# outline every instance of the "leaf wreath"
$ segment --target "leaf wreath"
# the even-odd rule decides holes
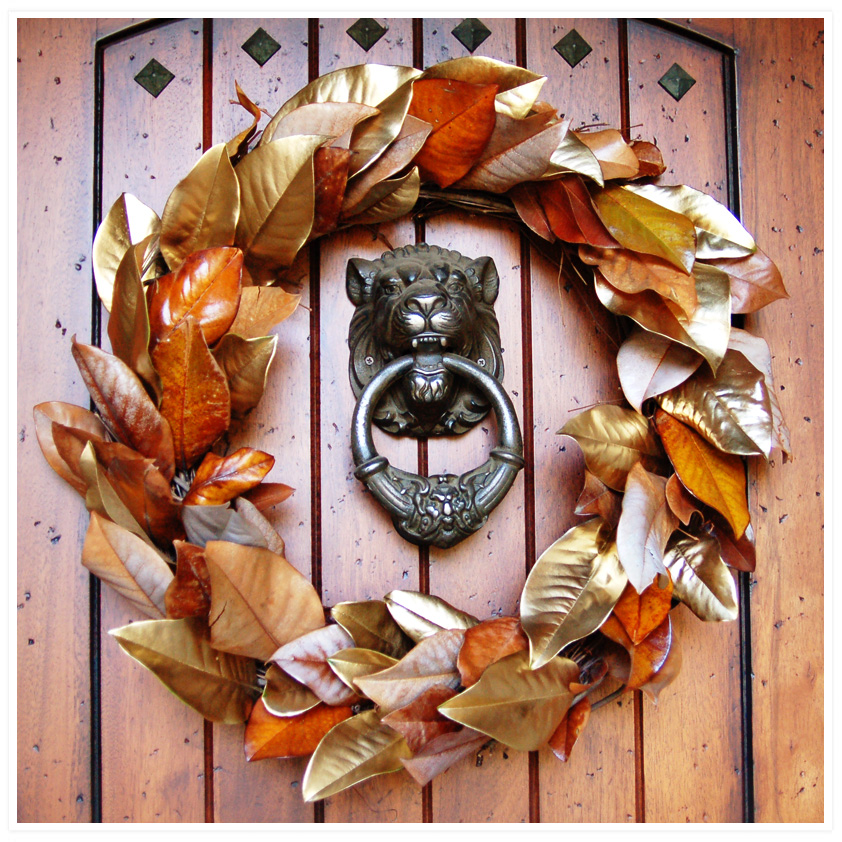
[[[247,760],[312,755],[302,785],[305,800],[319,800],[375,775],[405,769],[421,785],[492,739],[522,751],[547,745],[565,761],[593,709],[620,692],[641,689],[654,698],[679,671],[680,657],[669,609],[681,601],[704,621],[732,620],[738,611],[732,570],[755,569],[743,458],[790,450],[765,340],[731,326],[731,314],[751,312],[787,295],[777,268],[728,209],[696,189],[650,183],[666,169],[653,143],[627,142],[617,130],[575,131],[537,96],[545,77],[485,58],[468,57],[421,70],[370,64],[334,71],[304,87],[258,132],[260,111],[237,85],[239,103],[255,118],[252,126],[227,143],[210,148],[171,193],[161,217],[130,194],[118,198],[97,232],[93,252],[97,290],[108,311],[112,354],[72,341],[72,351],[97,411],[53,401],[34,409],[39,443],[49,464],[83,497],[91,515],[82,562],[150,618],[111,632],[121,647],[207,720],[244,723]],[[263,482],[275,460],[249,447],[225,454],[225,433],[260,401],[277,344],[271,332],[300,302],[277,283],[305,244],[331,231],[454,208],[521,221],[528,237],[573,276],[591,284],[605,308],[636,323],[617,353],[618,372],[629,406],[598,405],[569,420],[560,431],[580,445],[588,470],[575,513],[587,519],[564,534],[537,559],[521,593],[520,616],[480,620],[431,595],[395,590],[379,600],[334,605],[327,621],[318,593],[284,557],[284,543],[263,513],[293,493],[287,485]]]

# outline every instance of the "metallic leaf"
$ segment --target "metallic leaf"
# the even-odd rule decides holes
[[[350,133],[357,124],[378,114],[378,108],[354,102],[317,102],[302,105],[287,114],[275,125],[272,142],[297,135],[321,135],[328,141]]]
[[[243,722],[247,719],[254,700],[259,694],[256,681],[254,660],[241,658],[214,650],[205,638],[205,623],[198,617],[174,620],[154,620],[135,623],[110,631],[124,651],[149,670],[180,699],[211,721],[232,724]]]
[[[702,620],[722,622],[736,619],[738,615],[737,593],[733,575],[720,556],[720,548],[716,539],[710,535],[704,534],[698,538],[684,536],[671,544],[665,557],[665,561],[674,582],[674,595]]]
[[[278,336],[269,336],[247,339],[229,332],[220,341],[212,353],[227,379],[230,395],[232,417],[241,419],[258,404],[264,393],[270,365],[276,353]]]
[[[478,624],[479,620],[472,616],[455,608],[440,598],[412,591],[395,590],[385,595],[384,599],[392,616],[400,627],[413,641],[417,642],[444,629],[466,629]]]
[[[262,114],[261,110],[245,93],[235,79],[235,88],[239,104],[251,115],[253,119],[251,125],[239,133],[226,144],[227,151],[230,158],[234,158],[244,152],[248,142],[252,137],[256,130]]]
[[[598,517],[573,527],[541,554],[528,576],[520,600],[521,621],[530,643],[530,665],[534,669],[549,663],[564,646],[595,631],[607,617],[626,585],[627,577],[620,563],[615,544],[608,542],[609,527]]]
[[[397,659],[371,649],[351,647],[337,652],[328,658],[328,664],[337,676],[350,688],[355,692],[362,693],[355,683],[357,678],[364,677],[389,668],[397,663]]]
[[[620,132],[615,129],[606,129],[597,131],[576,132],[576,137],[584,143],[592,151],[599,162],[602,170],[604,180],[615,179],[631,179],[637,177],[640,167],[640,163],[637,156],[632,148],[625,140]]]
[[[384,180],[373,187],[368,196],[357,205],[347,222],[351,224],[372,224],[397,219],[406,214],[413,208],[418,198],[421,182],[418,167],[414,167],[406,174],[397,178]],[[375,200],[369,205],[369,199]]]
[[[305,712],[320,704],[320,699],[307,687],[294,679],[274,664],[270,664],[266,671],[266,685],[263,691],[262,700],[267,710],[277,716],[294,716]]]
[[[604,183],[601,167],[595,155],[573,132],[567,132],[551,155],[549,165],[545,171],[544,178],[552,177],[565,173],[578,173],[587,177],[601,187]]]
[[[410,649],[410,643],[389,612],[387,604],[381,600],[370,600],[362,602],[340,602],[331,609],[331,617],[350,634],[356,647],[377,651],[394,658],[400,658]]]

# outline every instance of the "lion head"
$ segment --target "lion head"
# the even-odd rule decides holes
[[[490,407],[482,395],[442,366],[442,353],[449,352],[468,358],[501,381],[504,374],[498,324],[493,308],[500,280],[493,260],[487,256],[472,260],[454,251],[424,244],[387,251],[376,261],[352,257],[347,266],[347,293],[356,307],[349,332],[351,382],[357,397],[376,373],[391,360],[411,354],[416,364],[381,400],[373,420],[386,431],[421,436],[464,432],[485,417]]]

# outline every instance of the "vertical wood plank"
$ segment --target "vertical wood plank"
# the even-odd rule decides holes
[[[594,404],[622,400],[615,362],[620,336],[615,319],[601,306],[590,286],[558,279],[558,269],[531,248],[531,268],[534,444],[536,504],[536,550],[539,554],[581,519],[572,514],[583,482],[584,460],[575,442],[557,437],[556,431],[579,411]],[[634,715],[631,695],[594,712],[568,763],[562,765],[548,749],[540,752],[540,809],[542,822],[634,822],[636,811],[635,794]],[[526,21],[528,68],[549,76],[540,96],[579,126],[602,122],[614,127],[620,123],[619,54],[616,20],[554,19]],[[594,50],[573,69],[552,47],[574,28]]]
[[[79,563],[87,518],[82,500],[46,465],[37,442],[31,407],[39,402],[61,400],[87,408],[88,396],[70,353],[70,336],[75,332],[86,343],[90,338],[91,253],[93,68],[91,63],[96,21],[34,19],[17,21],[17,137],[15,144],[18,166],[17,211],[18,234],[17,357],[17,643],[17,821],[79,822],[91,819],[89,630],[88,621],[89,574]]]
[[[345,293],[346,261],[353,256],[375,258],[389,247],[368,229],[356,227],[321,240],[319,308],[320,333],[322,560],[323,604],[330,606],[345,600],[381,599],[390,589],[418,589],[418,550],[398,536],[389,517],[354,476],[350,447],[351,416],[355,402],[348,375],[348,329],[354,308]],[[408,822],[421,820],[421,792],[405,773],[377,777],[324,801],[325,821]],[[380,20],[389,30],[367,53],[345,33],[355,19],[324,19],[319,22],[319,74],[341,67],[364,63],[412,65],[412,40],[410,19]],[[375,430],[375,444],[395,465],[417,471],[417,448],[414,439],[395,440]],[[413,224],[404,221],[379,227],[386,241],[396,247],[414,242]]]
[[[742,821],[742,783],[740,683],[740,644],[738,623],[703,624],[682,605],[673,614],[686,668],[665,691],[658,706],[643,704],[646,822],[677,821]],[[629,22],[629,74],[632,135],[654,140],[662,151],[668,167],[658,183],[669,184],[684,183],[704,191],[726,205],[728,197],[722,53],[643,23]],[[697,81],[694,87],[677,103],[657,82],[675,61]]]
[[[170,191],[202,153],[202,26],[200,20],[187,20],[148,32],[109,47],[105,55],[103,178],[104,214],[121,192],[132,192],[160,214]],[[204,821],[204,740],[202,718],[174,697],[141,666],[126,656],[106,631],[143,618],[110,588],[102,587],[102,675],[103,821]],[[134,76],[154,57],[176,76],[156,99],[134,81]]]
[[[304,274],[301,280],[302,307],[273,331],[280,339],[261,403],[249,416],[243,430],[231,437],[230,450],[245,445],[270,452],[277,460],[266,481],[283,482],[297,489],[293,496],[267,515],[285,540],[287,558],[302,574],[311,577],[310,480],[310,335],[308,267],[305,259],[296,269]],[[213,143],[225,142],[252,124],[251,114],[228,101],[236,100],[235,79],[255,103],[272,114],[294,93],[308,83],[307,19],[214,19],[213,24]],[[268,760],[246,764],[243,751],[243,726],[215,725],[214,730],[214,819],[218,822],[297,822],[313,820],[313,806],[303,803],[300,786],[307,760]],[[261,67],[242,49],[242,45],[260,27],[280,45],[280,49]]]

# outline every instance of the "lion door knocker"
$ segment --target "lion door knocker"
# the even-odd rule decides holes
[[[449,548],[478,530],[508,491],[524,463],[521,432],[512,402],[502,387],[503,365],[498,323],[493,308],[500,280],[491,257],[469,259],[456,252],[424,244],[388,251],[375,261],[352,257],[347,266],[347,294],[356,307],[349,333],[351,382],[357,401],[352,423],[352,447],[356,475],[391,514],[398,532],[412,543]],[[493,407],[498,420],[499,442],[483,465],[459,476],[444,474],[424,477],[393,467],[374,447],[371,422],[391,433],[420,437],[462,434],[482,420]]]

